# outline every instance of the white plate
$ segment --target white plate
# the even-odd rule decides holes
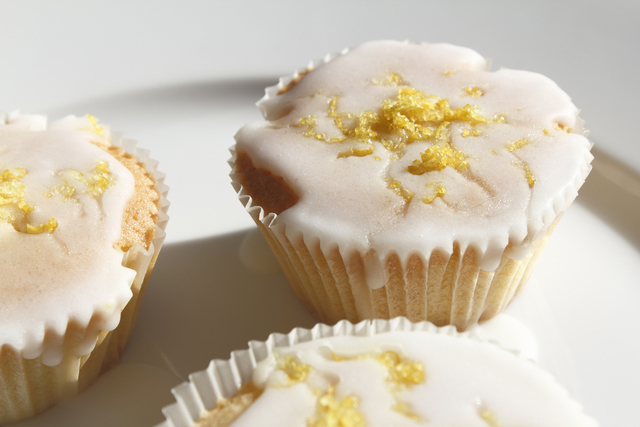
[[[235,132],[243,123],[262,119],[253,103],[262,96],[263,88],[276,80],[272,78],[230,81],[214,81],[131,93],[50,110],[50,117],[90,113],[135,139],[161,163],[159,169],[167,174],[171,217],[167,230],[168,237],[142,303],[137,325],[120,364],[79,396],[15,426],[148,426],[163,421],[162,407],[174,401],[169,389],[187,379],[189,373],[205,368],[211,358],[227,358],[231,350],[246,348],[247,340],[264,340],[271,332],[287,332],[296,326],[311,327],[317,321],[303,309],[280,273],[265,273],[272,264],[251,264],[269,253],[264,247],[251,247],[259,257],[244,263],[239,253],[245,239],[255,239],[253,222],[245,212],[229,183],[227,161]],[[640,232],[636,223],[640,213],[640,196],[610,180],[611,170],[631,182],[640,183],[637,176],[596,153],[595,169],[554,234],[527,289],[508,312],[529,326],[539,341],[540,363],[555,374],[604,426],[634,425],[640,417],[640,371],[638,367],[640,326]]]

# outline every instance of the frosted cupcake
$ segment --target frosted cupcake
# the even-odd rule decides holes
[[[356,325],[343,321],[332,328],[319,324],[311,330],[296,329],[287,335],[273,334],[266,343],[250,342],[250,350],[233,352],[230,362],[213,361],[207,370],[190,375],[190,381],[172,390],[179,402],[163,409],[168,420],[158,427],[295,426],[303,427],[336,426],[363,427],[390,426],[397,427],[423,425],[431,427],[468,426],[592,427],[597,425],[553,378],[530,361],[491,343],[479,341],[467,333],[457,333],[453,327],[438,328],[427,322],[412,324],[402,317],[389,321],[366,321]]]
[[[306,69],[270,88],[258,105],[267,120],[242,127],[236,136],[236,144],[232,151],[232,180],[242,202],[266,236],[295,292],[323,322],[406,316],[412,320],[429,320],[438,325],[452,324],[461,329],[500,313],[524,285],[549,233],[574,198],[590,170],[591,150],[576,109],[567,94],[548,78],[534,73],[510,70],[488,71],[488,62],[473,50],[444,44],[419,44],[386,41],[369,43],[313,63]]]
[[[2,276],[0,289],[0,424],[32,416],[58,401],[81,391],[101,373],[116,364],[132,330],[146,281],[154,265],[163,241],[168,204],[165,198],[168,189],[163,183],[164,176],[156,171],[156,162],[148,159],[146,151],[135,148],[135,142],[112,134],[91,116],[79,118],[71,116],[48,123],[44,116],[12,114],[0,116],[0,269]]]

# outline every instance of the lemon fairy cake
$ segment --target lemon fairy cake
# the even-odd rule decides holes
[[[583,413],[581,406],[553,378],[534,363],[493,343],[481,341],[468,333],[459,333],[451,326],[439,328],[427,322],[413,324],[402,317],[389,321],[366,321],[356,325],[341,320],[334,328],[319,324],[311,330],[297,329],[286,335],[273,334],[265,343],[251,342],[249,350],[233,352],[230,361],[213,361],[208,369],[191,375],[190,381],[172,390],[179,402],[163,409],[168,420],[158,427],[294,426],[305,427],[336,426],[350,427],[407,426],[422,425],[432,427],[465,426],[484,427],[510,426],[551,427],[595,427],[598,423]]]
[[[308,68],[270,88],[258,104],[266,120],[246,125],[237,133],[231,161],[231,178],[242,202],[266,236],[295,292],[322,321],[333,322],[342,319],[388,318],[404,314],[412,320],[429,320],[439,325],[452,324],[460,329],[497,315],[524,285],[545,241],[562,213],[571,204],[590,170],[591,148],[576,108],[567,94],[548,78],[532,72],[509,70],[488,71],[488,61],[471,49],[450,45],[384,41],[367,43],[311,63]]]
[[[34,415],[54,403],[83,389],[101,372],[116,364],[131,332],[146,280],[154,265],[164,238],[164,229],[167,219],[166,187],[154,161],[147,159],[148,152],[136,148],[134,141],[124,139],[98,123],[94,117],[68,117],[50,122],[42,115],[15,114],[0,116],[0,268],[2,272],[0,308],[0,424]]]

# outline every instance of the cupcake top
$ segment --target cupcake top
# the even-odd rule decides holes
[[[432,330],[402,330],[382,333],[372,336],[332,336],[277,349],[258,364],[253,374],[253,384],[261,394],[230,424],[234,427],[265,426],[315,427],[333,425],[355,427],[412,426],[447,427],[453,426],[484,427],[511,426],[584,427],[597,425],[553,378],[533,363],[492,343],[482,342],[465,335]],[[198,426],[217,425],[212,419],[203,418]]]
[[[85,325],[90,321],[97,329],[112,330],[118,323],[121,310],[131,297],[130,287],[136,272],[122,266],[123,252],[118,245],[122,232],[123,213],[134,192],[134,176],[126,167],[99,146],[110,146],[109,131],[89,116],[81,118],[71,116],[47,124],[46,117],[33,115],[13,115],[0,121],[0,269],[2,276],[0,283],[0,345],[8,344],[20,351],[25,358],[32,358],[42,355],[44,363],[54,365],[61,356],[60,341],[53,337],[63,335],[70,321]],[[86,336],[87,354],[95,343],[95,337]],[[43,343],[45,332],[51,336]]]
[[[402,258],[415,251],[427,254],[436,249],[451,253],[456,243],[462,251],[472,245],[483,269],[495,270],[506,247],[509,257],[521,260],[532,242],[575,197],[590,168],[590,147],[576,109],[567,94],[549,79],[536,73],[508,70],[488,71],[488,61],[472,50],[450,45],[385,41],[367,43],[316,64],[269,90],[259,105],[267,121],[244,126],[236,135],[236,167],[246,194],[268,214],[278,215],[273,225],[286,224],[287,233],[303,232],[305,239],[319,239],[321,245],[338,245],[342,251],[373,249],[381,258],[394,250]],[[256,177],[268,182],[268,193],[251,186]]]

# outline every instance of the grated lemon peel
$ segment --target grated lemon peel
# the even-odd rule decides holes
[[[38,225],[32,225],[28,223],[23,227],[20,225],[25,221],[25,217],[36,208],[27,203],[24,198],[25,195],[24,186],[20,179],[25,176],[27,172],[24,168],[4,169],[0,174],[0,220],[5,222],[11,224],[15,231],[22,233],[33,234],[39,234],[44,232],[53,233],[58,224],[55,218],[50,218],[46,223]]]
[[[357,113],[338,111],[339,96],[332,97],[328,103],[327,116],[333,119],[334,127],[343,135],[330,137],[326,134],[317,131],[318,117],[314,115],[309,115],[300,119],[295,126],[304,127],[303,135],[330,144],[350,142],[369,145],[364,148],[355,146],[338,152],[337,158],[364,157],[375,154],[375,143],[379,143],[385,149],[391,152],[390,161],[396,161],[402,157],[404,147],[416,141],[428,141],[433,144],[421,153],[418,159],[413,160],[405,170],[414,175],[421,175],[442,170],[447,167],[451,167],[458,172],[463,172],[469,165],[466,154],[452,146],[451,125],[455,123],[466,123],[469,127],[464,128],[461,132],[462,137],[480,136],[483,132],[475,126],[486,124],[499,124],[507,122],[504,112],[491,118],[485,117],[478,106],[469,104],[452,110],[448,99],[425,93],[407,85],[398,74],[390,72],[381,80],[373,79],[371,84],[383,86],[400,86],[395,96],[383,100],[378,112],[368,110]],[[414,193],[393,177],[385,177],[387,187],[403,198],[406,203],[412,202]],[[421,201],[428,204],[438,197],[443,198],[447,190],[440,184],[433,196],[420,197]],[[484,95],[484,91],[478,87],[469,86],[462,89],[465,95],[478,98]],[[535,177],[527,164],[521,161],[520,167],[524,168],[526,180],[531,189],[535,183]],[[512,152],[530,143],[525,137],[517,141],[507,144],[508,151]],[[572,131],[559,124],[555,125],[565,131]]]
[[[316,408],[316,415],[307,422],[308,427],[364,427],[366,424],[363,415],[357,410],[359,403],[359,399],[353,395],[349,395],[340,400],[335,395],[335,386],[330,386],[325,393],[318,398]]]
[[[386,369],[387,373],[386,381],[392,385],[391,391],[394,395],[395,402],[392,409],[415,421],[423,421],[422,417],[412,412],[409,404],[399,401],[395,393],[406,389],[414,385],[423,383],[426,379],[423,364],[418,361],[410,361],[404,358],[395,351],[386,351],[381,353],[374,353],[361,355],[353,357],[347,357],[339,356],[333,352],[331,353],[333,361],[340,361],[359,360],[369,358],[377,361]]]
[[[335,396],[335,386],[330,386],[322,395],[317,391],[316,412],[315,416],[309,419],[307,425],[310,427],[365,427],[364,417],[357,410],[359,402],[358,398],[350,395],[339,401]],[[313,367],[300,361],[297,357],[287,355],[286,357],[277,357],[278,368],[286,374],[289,382],[289,386],[299,383],[304,382]]]
[[[525,177],[530,188],[533,188],[536,182],[535,176],[531,170],[529,164],[521,159],[519,162],[513,162],[517,165],[525,172]],[[508,143],[506,147],[509,152],[513,152],[529,144],[529,141],[526,137],[511,143]]]
[[[20,225],[25,221],[27,215],[36,208],[25,201],[25,187],[21,180],[27,173],[26,169],[19,168],[7,169],[0,171],[0,221],[11,224],[16,231],[29,234],[53,233],[59,223],[52,216],[46,223],[35,225],[27,223],[23,226]],[[110,170],[108,163],[99,159],[92,171],[86,177],[82,172],[75,170],[67,170],[58,175],[64,175],[86,184],[87,188],[84,192],[89,194],[94,198],[102,194],[109,188],[115,186],[115,179]],[[44,193],[44,197],[51,197],[55,194],[61,196],[63,200],[73,200],[77,202],[75,196],[77,189],[65,179],[62,184],[52,187],[50,192]]]
[[[86,117],[90,123],[91,127],[92,128],[82,128],[79,130],[84,130],[95,134],[101,136],[106,136],[105,133],[105,127],[97,123],[100,121],[95,117],[91,115],[87,114]]]
[[[503,427],[503,424],[501,423],[493,412],[487,409],[483,409],[478,412],[478,414],[482,420],[486,422],[488,426],[493,427]]]
[[[403,80],[397,73],[393,72],[389,72],[383,80],[372,79],[372,83],[375,85],[386,86],[392,86],[407,85]]]
[[[278,368],[284,372],[287,375],[290,385],[302,382],[306,380],[308,373],[312,370],[311,366],[303,363],[295,357],[291,356],[285,356],[285,357],[277,359],[278,363]]]
[[[481,88],[477,87],[466,87],[462,90],[464,90],[465,94],[474,98],[478,98],[484,95],[484,91]]]
[[[431,187],[434,188],[432,195],[422,198],[422,201],[427,204],[431,204],[437,197],[443,198],[447,191],[443,184],[439,182],[434,181],[427,183],[427,187]]]

